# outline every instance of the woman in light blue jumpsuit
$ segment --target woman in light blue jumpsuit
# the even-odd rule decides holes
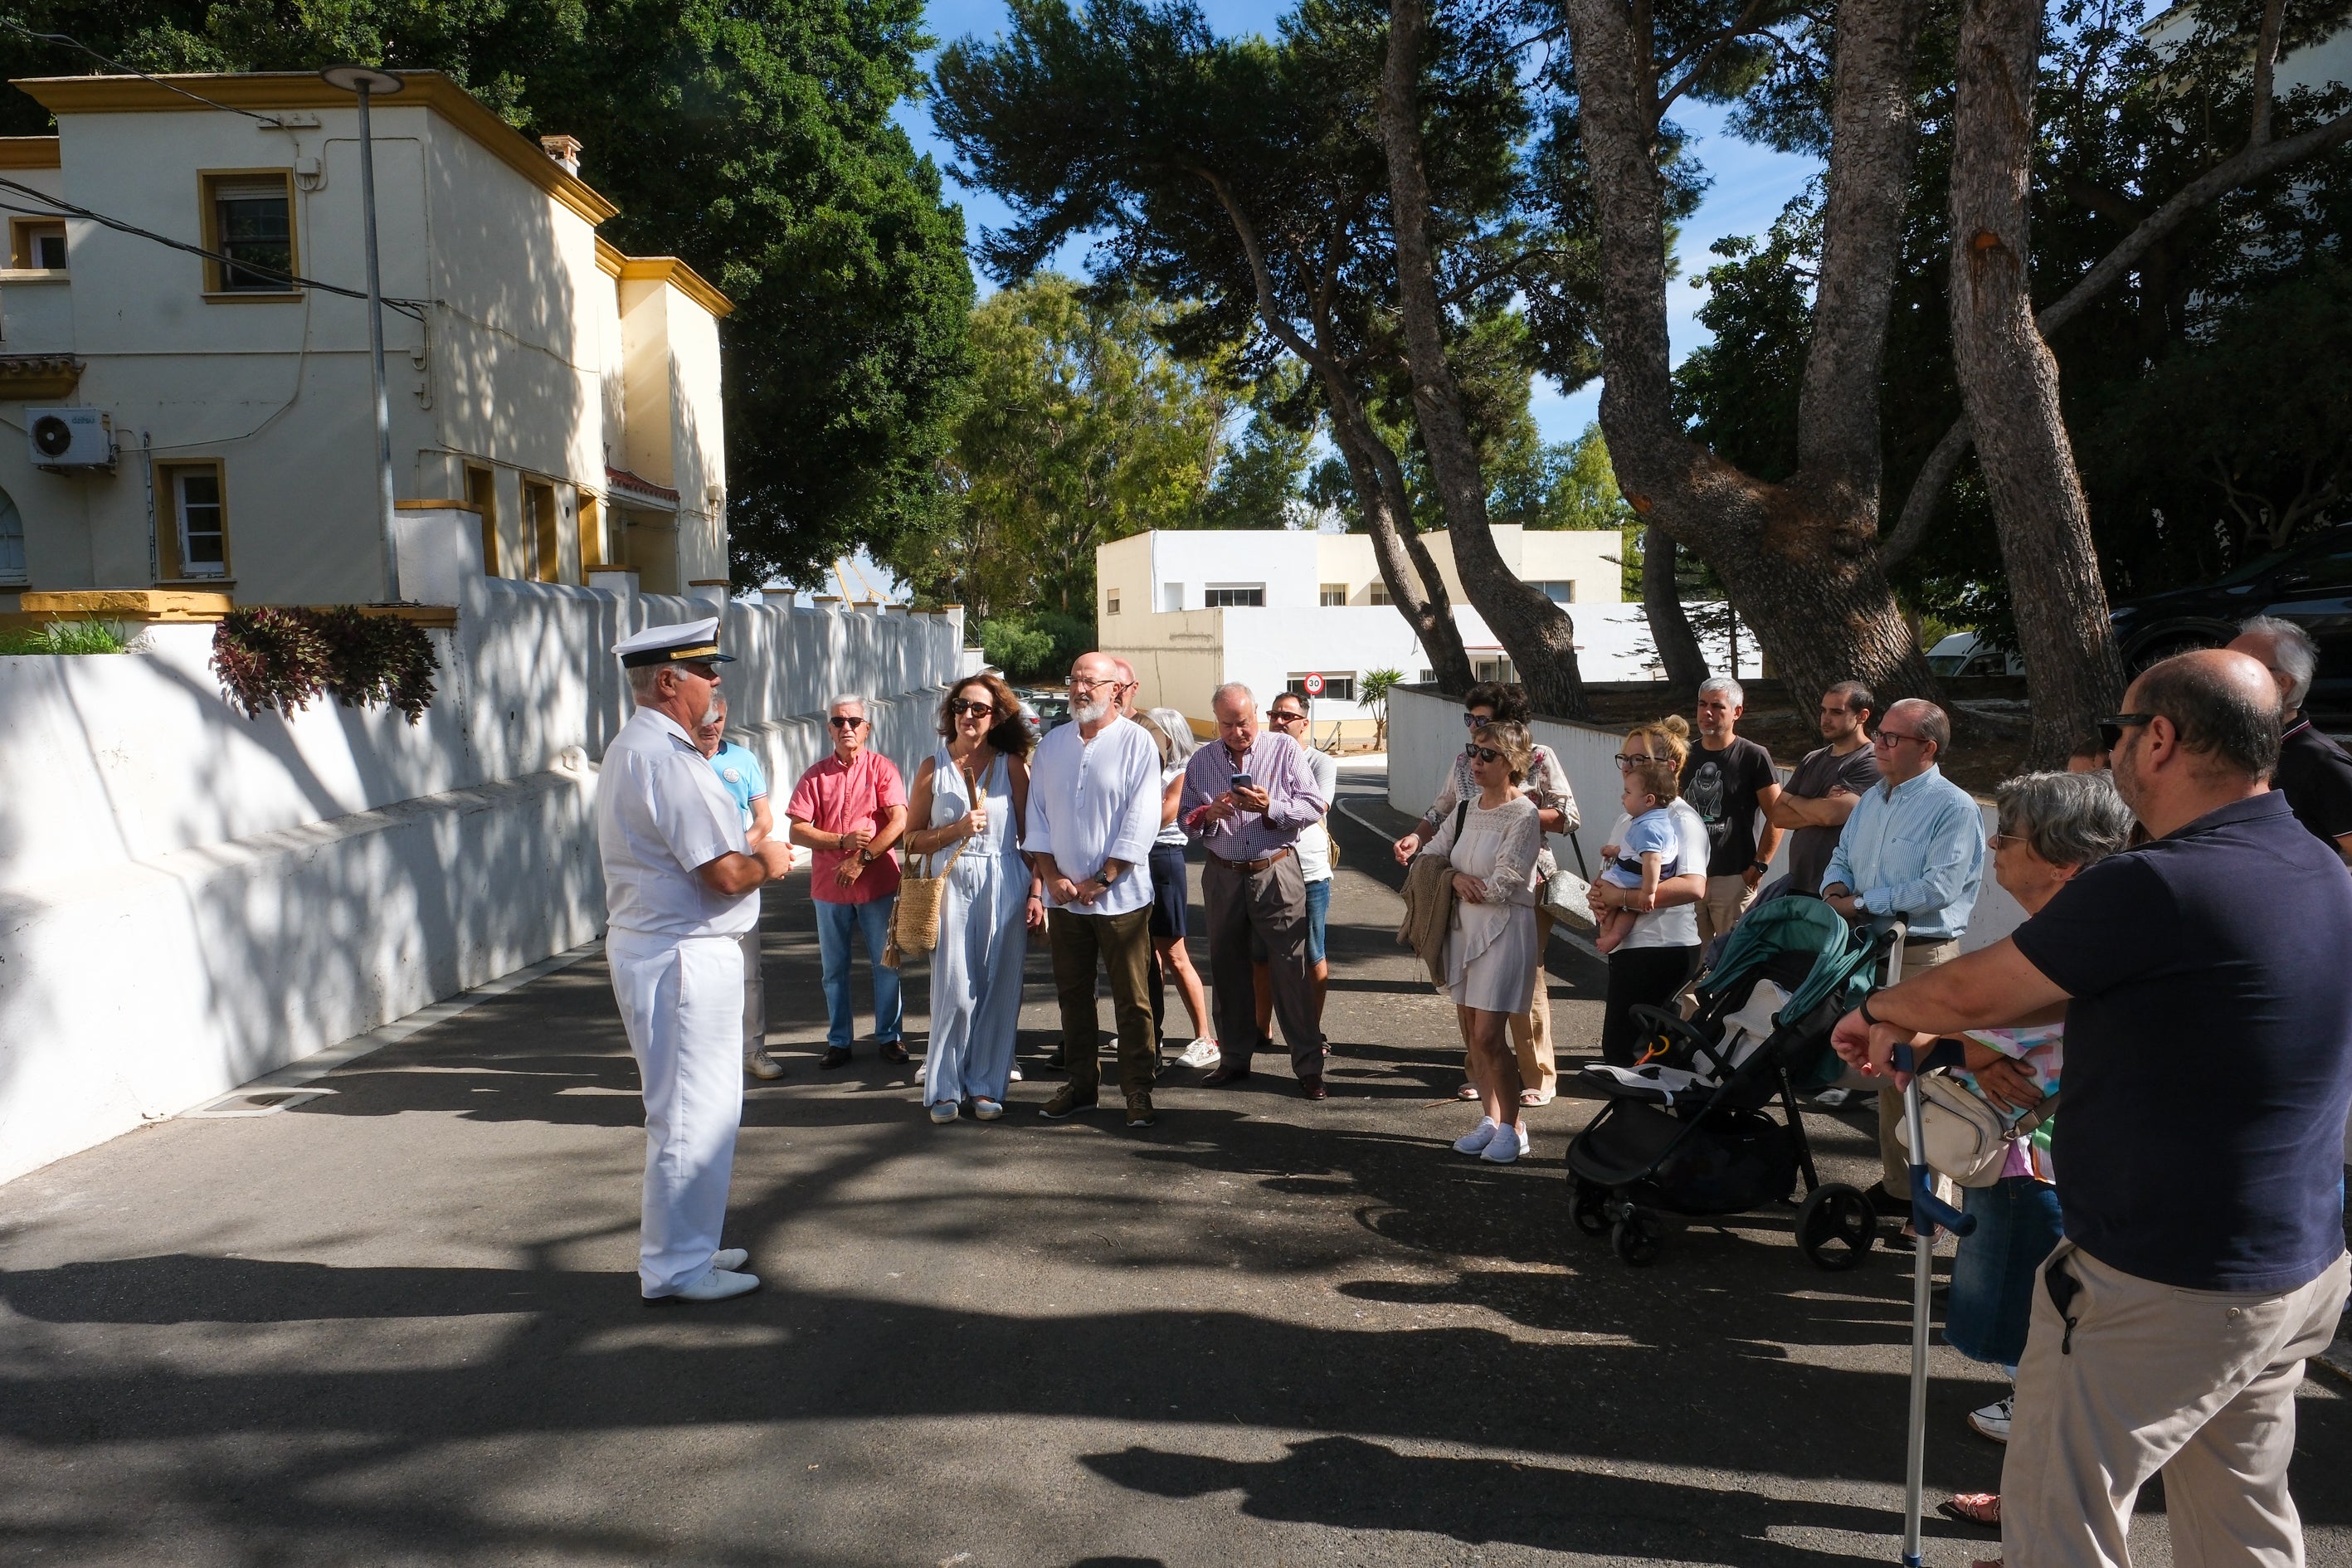
[[[910,796],[910,820],[925,825],[908,835],[909,851],[930,858],[934,874],[943,876],[937,946],[931,956],[929,1038],[925,1068],[925,1100],[934,1123],[952,1122],[967,1100],[979,1121],[1000,1118],[1013,1062],[1028,930],[1044,925],[1040,888],[1019,847],[1027,793],[1027,755],[1034,743],[1015,698],[1001,680],[986,676],[968,679],[950,690],[939,726],[947,742],[919,767]]]

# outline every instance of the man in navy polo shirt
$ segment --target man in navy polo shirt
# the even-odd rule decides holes
[[[2083,871],[2011,939],[1874,996],[1836,1027],[1839,1052],[1885,1072],[1896,1040],[2021,1022],[2064,1005],[2065,1091],[2053,1152],[2065,1237],[2042,1268],[2003,1477],[2002,1523],[2007,1568],[2127,1564],[2127,1521],[2139,1488],[2162,1468],[2175,1563],[2301,1563],[2303,1540],[2287,1482],[2304,1360],[2330,1342],[2347,1292],[2340,1170],[2342,1131],[2352,1102],[2352,986],[2342,948],[2352,921],[2352,878],[2266,784],[2280,750],[2276,692],[2262,665],[2241,653],[2203,649],[2159,662],[2133,683],[2121,714],[2103,724],[2117,786],[2151,841]]]

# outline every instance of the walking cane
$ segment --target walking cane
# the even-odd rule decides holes
[[[1936,1047],[1916,1055],[1907,1042],[1894,1047],[1893,1067],[1912,1078],[1904,1091],[1904,1110],[1910,1151],[1908,1172],[1915,1247],[1905,1523],[1902,1559],[1905,1568],[1921,1568],[1928,1345],[1934,1240],[1937,1227],[1950,1229],[1956,1237],[1967,1237],[1976,1227],[1977,1220],[1942,1202],[1933,1192],[1933,1173],[1924,1161],[1925,1143],[1917,1073],[1930,1065]],[[1904,929],[1897,926],[1889,951],[1887,984],[1899,981]]]

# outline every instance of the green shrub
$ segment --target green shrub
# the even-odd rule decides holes
[[[89,621],[53,621],[37,627],[0,631],[0,656],[22,656],[117,654],[128,651],[132,640],[125,636],[123,628],[110,623]]]
[[[398,708],[412,724],[418,722],[436,693],[436,659],[425,629],[401,617],[367,616],[353,605],[322,608],[264,606],[232,610],[215,632],[212,667],[229,701],[253,719],[272,709],[289,719],[319,697],[331,694],[345,706],[384,705]]]

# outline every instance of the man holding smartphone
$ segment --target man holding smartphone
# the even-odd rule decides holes
[[[1255,1016],[1253,944],[1266,955],[1274,1005],[1302,1092],[1310,1100],[1325,1100],[1324,1049],[1308,958],[1306,889],[1295,843],[1301,830],[1322,820],[1328,806],[1299,745],[1285,735],[1262,733],[1254,694],[1241,683],[1227,683],[1212,696],[1221,743],[1199,749],[1185,770],[1178,819],[1206,853],[1202,882],[1222,1065],[1203,1081],[1213,1088],[1249,1078],[1253,1054],[1261,1044]]]

